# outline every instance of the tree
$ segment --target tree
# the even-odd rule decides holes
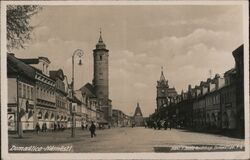
[[[34,28],[34,27],[30,25],[30,20],[33,15],[37,14],[40,9],[42,8],[36,5],[8,5],[7,8],[7,49],[9,50],[15,48],[24,48],[24,43],[30,40],[31,40],[31,32]]]

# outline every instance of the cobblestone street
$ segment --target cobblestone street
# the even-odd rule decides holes
[[[242,139],[231,138],[219,135],[200,133],[191,132],[184,130],[179,130],[175,129],[169,130],[153,130],[153,129],[138,127],[140,128],[116,128],[101,130],[96,131],[97,136],[91,139],[88,131],[83,131],[79,129],[76,130],[76,137],[71,139],[71,130],[66,130],[62,132],[52,132],[40,133],[38,136],[34,133],[24,133],[24,139],[18,139],[14,134],[9,136],[9,147],[10,149],[13,145],[18,146],[41,146],[45,147],[49,145],[60,146],[72,146],[71,152],[77,153],[80,152],[97,152],[101,153],[110,152],[169,152],[165,148],[183,145],[188,146],[244,146],[244,140]]]

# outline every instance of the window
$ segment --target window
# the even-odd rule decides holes
[[[30,88],[31,87],[27,86],[27,98],[30,99],[31,99],[30,96]]]
[[[26,98],[26,86],[27,85],[23,84],[23,98]]]
[[[32,86],[30,91],[31,97],[31,99],[34,99],[33,87]]]
[[[22,97],[22,85],[19,81],[18,86],[19,97]]]
[[[44,72],[45,64],[43,62],[43,70],[42,70],[44,74]]]
[[[36,88],[37,96],[38,98],[40,96],[39,87]]]
[[[102,54],[100,57],[100,61],[102,61]]]
[[[43,98],[43,91],[41,87],[40,92],[40,97]]]
[[[46,65],[46,74],[48,74],[48,65]]]

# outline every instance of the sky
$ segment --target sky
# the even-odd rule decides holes
[[[102,37],[109,51],[109,94],[113,104],[113,108],[118,109],[129,115],[133,115],[136,107],[137,102],[139,102],[143,115],[146,116],[153,113],[156,108],[156,84],[160,77],[162,65],[164,74],[169,83],[170,87],[175,87],[179,94],[182,90],[186,91],[189,84],[194,86],[207,79],[210,75],[209,70],[212,70],[212,77],[217,73],[223,75],[224,72],[234,67],[234,60],[231,52],[243,43],[242,6],[232,5],[207,6],[195,5],[179,5],[129,6],[84,6],[43,6],[43,9],[31,19],[31,23],[35,28],[32,34],[33,40],[26,44],[26,49],[19,49],[13,51],[17,57],[36,58],[39,56],[45,56],[49,58],[51,62],[50,69],[55,70],[61,68],[70,80],[71,78],[71,57],[74,51],[79,48],[84,51],[82,62],[83,66],[75,66],[75,89],[79,88],[88,82],[92,82],[93,76],[93,50],[99,38],[99,30],[102,29]]]

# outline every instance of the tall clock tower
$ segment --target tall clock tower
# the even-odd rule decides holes
[[[106,47],[105,42],[104,44],[102,37],[101,32],[100,30],[100,35],[98,43],[97,42],[96,47],[93,51],[94,61],[94,73],[93,84],[95,92],[95,93],[101,104],[102,105],[108,105],[109,101],[109,65],[108,61],[109,55],[109,51]]]
[[[161,107],[165,107],[167,105],[168,101],[167,96],[168,98],[168,89],[169,87],[168,82],[165,78],[165,77],[163,73],[163,69],[162,67],[160,79],[161,80],[157,81],[157,95],[156,99],[157,105],[157,109],[158,111]]]

